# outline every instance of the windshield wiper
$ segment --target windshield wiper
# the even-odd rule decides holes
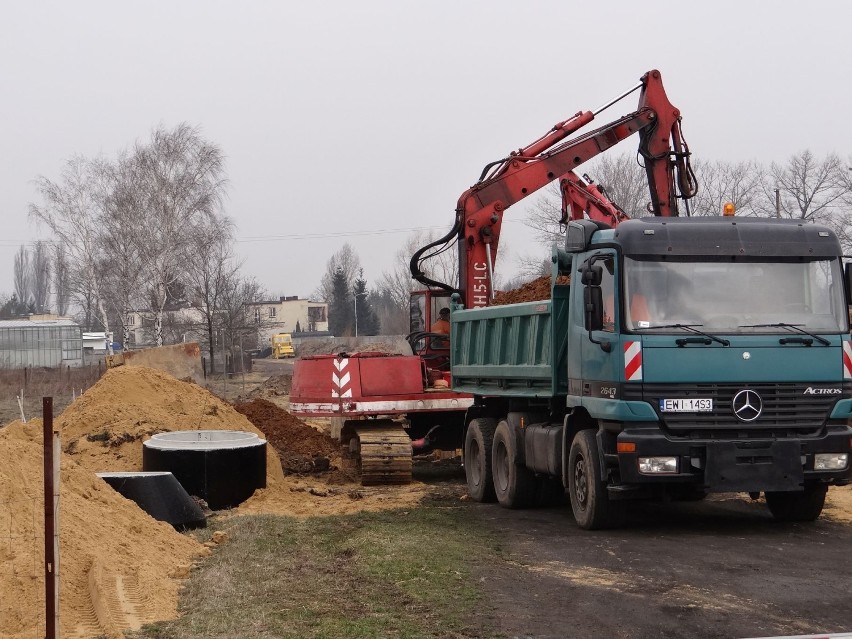
[[[756,324],[752,325],[742,325],[738,328],[782,328],[808,336],[814,339],[825,346],[830,346],[831,342],[828,340],[822,337],[809,332],[802,329],[800,324],[789,324],[781,322],[779,323]]]
[[[678,323],[674,324],[644,327],[646,329],[656,329],[677,328],[689,331],[726,346],[730,346],[730,341],[696,329],[696,327],[703,326],[703,324],[683,324]],[[687,342],[684,340],[677,340],[678,346],[684,346]]]

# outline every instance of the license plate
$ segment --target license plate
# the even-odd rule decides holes
[[[713,398],[683,398],[681,399],[659,399],[660,412],[711,412],[713,409]]]

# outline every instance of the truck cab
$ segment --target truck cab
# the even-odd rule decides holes
[[[578,524],[586,528],[606,527],[618,518],[619,500],[660,496],[701,496],[710,492],[764,493],[771,512],[779,519],[814,519],[820,514],[828,485],[849,484],[852,404],[852,372],[847,289],[837,237],[828,228],[800,221],[718,218],[649,218],[624,222],[614,230],[584,219],[569,223],[566,247],[555,251],[551,300],[490,309],[492,324],[514,325],[528,346],[520,359],[489,336],[488,321],[476,311],[454,311],[453,388],[477,394],[472,418],[503,420],[515,443],[512,457],[530,482],[556,475],[567,489]],[[500,469],[495,461],[492,472],[498,498]],[[570,275],[571,284],[557,284],[557,275]],[[480,352],[469,338],[486,347]]]

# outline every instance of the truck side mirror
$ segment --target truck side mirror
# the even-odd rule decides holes
[[[844,285],[846,296],[847,304],[852,307],[852,262],[845,263],[844,272]]]
[[[588,332],[588,336],[590,341],[599,345],[604,352],[610,352],[612,347],[610,341],[594,339],[592,332],[603,329],[603,314],[604,308],[602,290],[600,285],[602,280],[602,267],[594,263],[596,258],[592,257],[581,269],[581,280],[584,286],[583,294],[584,306],[584,327]]]
[[[583,285],[600,287],[602,279],[602,266],[592,263],[586,263],[583,267],[581,273],[581,280]]]
[[[587,331],[596,331],[603,329],[603,300],[602,291],[600,286],[587,286],[584,290],[585,327]]]

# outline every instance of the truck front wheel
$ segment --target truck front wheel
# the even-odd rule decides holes
[[[788,492],[765,492],[767,505],[774,518],[778,521],[815,521],[821,513],[824,505],[827,491],[827,485],[813,485],[805,487],[804,491]]]
[[[622,510],[617,503],[609,500],[606,486],[601,479],[601,470],[597,444],[594,430],[582,430],[576,434],[571,446],[568,460],[569,466],[568,470],[569,492],[572,510],[578,526],[587,530],[610,528],[619,525],[622,520]]]
[[[465,437],[464,452],[464,465],[469,497],[478,502],[492,502],[496,499],[492,477],[492,450],[496,420],[489,418],[476,418],[469,423]]]
[[[497,500],[503,507],[516,509],[529,507],[533,505],[535,501],[537,488],[535,475],[527,468],[516,463],[517,455],[517,440],[514,432],[506,421],[501,421],[498,425],[494,436],[492,456],[492,472]]]

